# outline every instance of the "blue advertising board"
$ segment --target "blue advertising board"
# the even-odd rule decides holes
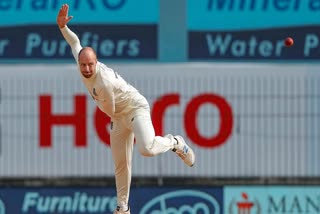
[[[154,1],[142,0],[138,5],[135,1],[121,0],[77,0],[73,1],[53,0],[42,0],[38,1],[20,0],[12,1],[0,1],[0,12],[2,16],[7,18],[0,20],[0,59],[11,60],[36,60],[45,59],[49,60],[58,59],[72,59],[72,57],[70,49],[64,40],[56,24],[56,16],[60,7],[64,3],[69,3],[69,15],[75,16],[70,22],[69,27],[78,35],[83,46],[91,46],[95,48],[100,59],[125,59],[132,60],[139,59],[156,60],[158,56],[158,38],[159,4],[158,0]]]
[[[206,60],[229,59],[236,60],[240,59],[245,60],[255,59],[262,60],[304,60],[308,59],[316,60],[320,59],[320,26],[318,27],[303,27],[280,29],[274,29],[242,31],[197,32],[189,32],[189,46],[188,55],[190,60]],[[294,38],[294,44],[291,48],[284,45],[284,39],[289,35]]]
[[[188,52],[188,58],[191,60],[217,60],[221,59],[244,60],[256,59],[263,60],[295,60],[299,59],[304,60],[319,60],[320,36],[319,32],[320,26],[319,11],[319,7],[315,1],[308,0],[304,1],[294,0],[290,1],[276,0],[272,1],[266,0],[246,0],[242,1],[224,0],[210,0],[204,1],[188,0],[188,19],[187,23],[189,43]],[[288,37],[292,37],[295,42],[293,46],[289,48],[285,46],[283,42]]]
[[[108,187],[108,188],[95,187],[85,188],[86,187],[78,188],[65,188],[61,187],[57,188],[47,188],[0,188],[0,214],[45,213],[84,213],[88,214],[93,213],[97,214],[104,213],[112,213],[117,205],[115,193],[115,188]],[[142,187],[140,188],[132,188],[130,198],[130,203],[131,213],[147,214],[154,213],[174,213],[195,214],[199,213],[208,214],[223,214],[223,195],[222,188],[207,188],[203,187],[199,188],[194,187],[190,188],[177,188],[173,187],[167,188],[162,188]]]
[[[90,46],[95,49],[100,59],[157,59],[157,27],[153,25],[73,25],[68,27],[73,30],[79,37],[82,46]],[[62,36],[60,31],[57,26],[49,25],[40,25],[36,26],[10,27],[4,27],[0,28],[0,59],[46,59],[50,60],[55,59],[73,59],[70,48],[67,44]]]

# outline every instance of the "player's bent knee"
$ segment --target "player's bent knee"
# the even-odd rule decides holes
[[[147,157],[151,157],[155,155],[151,148],[144,146],[140,146],[139,149],[140,154],[143,156]],[[145,145],[147,144],[143,144],[141,145]]]
[[[146,157],[150,157],[154,156],[154,154],[150,149],[144,148],[140,148],[139,151],[141,155]]]

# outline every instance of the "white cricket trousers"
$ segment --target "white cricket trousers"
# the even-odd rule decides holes
[[[172,149],[174,144],[173,140],[169,138],[159,136],[155,136],[155,132],[151,118],[149,105],[145,99],[138,101],[143,104],[140,108],[135,109],[129,114],[117,120],[112,120],[110,136],[110,140],[113,160],[114,160],[117,197],[118,206],[125,207],[128,205],[131,181],[132,169],[132,157],[134,141],[134,137],[141,155],[151,157],[168,151]]]

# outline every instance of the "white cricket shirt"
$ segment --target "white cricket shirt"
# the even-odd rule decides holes
[[[147,105],[146,101],[142,95],[132,86],[126,82],[123,78],[112,69],[108,67],[104,64],[100,62],[97,62],[96,69],[96,73],[89,78],[85,78],[81,73],[78,61],[78,55],[82,47],[79,39],[76,34],[71,31],[66,25],[65,27],[60,29],[65,39],[68,43],[72,49],[72,53],[78,65],[78,70],[83,82],[94,100],[101,111],[105,112],[110,118],[116,119],[129,112],[136,108],[141,107],[141,105]],[[143,103],[138,103],[141,101]]]

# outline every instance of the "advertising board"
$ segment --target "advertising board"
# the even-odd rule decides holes
[[[13,1],[2,1],[0,5],[0,11],[2,16],[7,18],[0,21],[0,58],[3,60],[52,60],[56,59],[63,60],[73,59],[70,49],[64,40],[56,24],[56,16],[62,4],[69,3],[69,15],[74,17],[69,23],[69,27],[76,32],[83,46],[91,46],[95,48],[100,58],[117,59],[130,59],[134,60],[139,59],[157,59],[157,26],[159,19],[159,2],[143,0],[138,5],[135,1],[121,0],[112,1],[108,0],[100,0],[96,1],[88,0],[79,0],[68,2],[60,0],[43,0],[39,1],[19,0]]]
[[[319,205],[318,201],[319,197],[319,187],[317,186],[309,187],[311,186],[232,186],[226,186],[224,189],[224,209],[226,214],[248,213],[255,214],[275,214],[306,213],[319,213]]]
[[[319,135],[319,104],[320,78],[317,65],[257,64],[216,64],[212,63],[190,64],[128,64],[109,65],[145,96],[150,103],[152,119],[157,135],[178,134],[183,136],[196,153],[196,164],[191,168],[185,167],[184,163],[171,151],[152,158],[143,157],[134,145],[133,164],[133,176],[218,176],[227,177],[241,176],[245,177],[270,176],[285,177],[318,176],[320,172],[317,164],[320,160],[318,139]],[[0,94],[0,129],[1,136],[0,175],[4,177],[91,176],[114,176],[113,165],[109,139],[110,119],[99,110],[82,83],[75,64],[63,64],[59,65],[9,65],[1,67]]]
[[[315,60],[319,59],[319,40],[320,36],[319,31],[320,23],[318,17],[319,8],[315,1],[288,1],[276,0],[272,1],[266,0],[246,0],[242,1],[224,0],[208,0],[204,1],[188,0],[188,16],[189,60],[284,60]],[[288,37],[293,37],[295,42],[293,46],[289,48],[285,47],[283,40]]]
[[[117,205],[117,201],[114,188],[110,187],[82,187],[78,188],[74,187],[69,188],[65,187],[26,188],[0,188],[0,214],[21,214],[28,213],[32,214],[43,213],[61,213],[66,214],[71,213],[102,214],[111,214]],[[164,188],[148,187],[131,188],[130,207],[131,213],[147,214],[154,213],[185,213],[194,214],[198,213],[211,214],[213,213],[218,214],[223,214],[223,195],[222,188],[217,187],[213,188],[209,187],[193,188],[162,187]]]

